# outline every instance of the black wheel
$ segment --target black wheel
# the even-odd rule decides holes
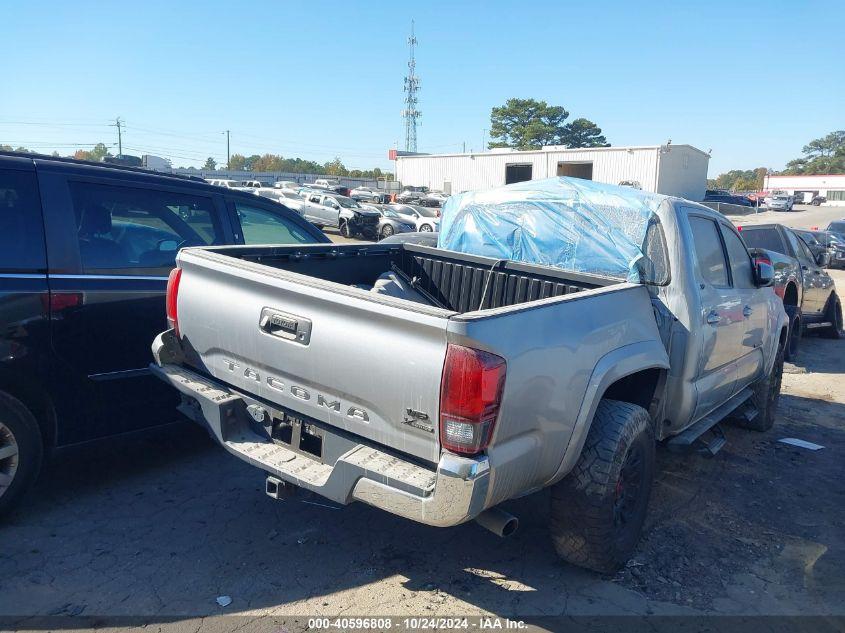
[[[791,362],[795,360],[797,353],[803,334],[803,325],[801,309],[797,306],[785,306],[786,313],[788,318],[789,327],[787,343],[784,352],[784,360]]]
[[[390,224],[386,224],[383,228],[381,234],[382,239],[385,238],[392,236],[394,234],[394,230],[392,226]]]
[[[741,416],[731,419],[738,426],[761,432],[771,429],[773,425],[775,412],[779,399],[781,389],[785,349],[783,345],[779,345],[773,366],[768,376],[764,379],[757,382],[753,387],[753,395],[750,401],[756,409],[757,413],[751,420]]]
[[[427,224],[423,224],[420,228],[421,233],[422,232],[433,232],[433,230],[431,226]]]
[[[600,572],[612,572],[628,560],[639,540],[653,481],[655,464],[655,441],[652,421],[647,411],[636,405],[613,400],[601,400],[578,462],[570,474],[552,487],[550,532],[557,554],[569,563]]]
[[[838,339],[845,337],[845,332],[843,332],[843,317],[841,301],[836,294],[832,294],[829,302],[825,320],[832,324],[819,330],[820,334],[825,338]]]
[[[353,232],[348,221],[343,221],[340,225],[340,233],[343,237],[348,238],[353,238]]]
[[[0,516],[10,510],[36,479],[41,467],[43,452],[42,438],[36,420],[25,406],[18,400],[0,391]]]

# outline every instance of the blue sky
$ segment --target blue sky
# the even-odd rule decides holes
[[[845,126],[845,50],[842,45],[845,4],[841,0],[642,2],[302,2],[19,2],[0,0],[3,22],[0,50],[4,71],[0,87],[0,142],[69,154],[75,144],[116,143],[116,130],[106,125],[118,115],[126,121],[125,152],[167,155],[178,165],[200,165],[208,155],[225,160],[225,128],[232,131],[232,153],[276,153],[324,161],[339,155],[349,168],[390,167],[386,150],[403,140],[402,79],[407,69],[407,37],[413,17],[419,41],[417,71],[421,79],[419,151],[444,152],[481,147],[491,108],[511,97],[542,99],[597,122],[613,145],[648,145],[671,141],[713,150],[710,176],[733,168],[782,167],[807,141]]]

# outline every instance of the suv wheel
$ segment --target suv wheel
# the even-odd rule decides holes
[[[803,328],[802,313],[800,307],[794,306],[785,306],[789,326],[787,343],[784,352],[784,360],[791,362],[795,360],[797,353],[803,334]]]
[[[628,560],[639,540],[653,482],[655,465],[655,440],[652,420],[647,411],[639,406],[615,400],[602,400],[599,404],[580,457],[572,472],[551,488],[551,536],[558,555],[569,563],[601,572],[612,572]]]
[[[826,338],[839,339],[845,337],[845,332],[843,332],[843,317],[841,301],[836,294],[832,294],[830,300],[825,320],[831,323],[831,325],[820,330],[821,335]]]
[[[25,406],[15,398],[0,392],[0,516],[8,511],[34,482],[40,469],[43,452],[41,436],[36,420]]]

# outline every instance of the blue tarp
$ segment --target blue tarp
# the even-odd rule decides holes
[[[466,253],[555,267],[571,271],[597,274],[639,282],[638,262],[643,258],[643,246],[648,226],[666,196],[574,178],[559,177],[548,179],[523,182],[486,191],[468,192],[450,197],[443,207],[438,242],[440,248]]]

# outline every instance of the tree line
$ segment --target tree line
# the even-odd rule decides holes
[[[228,169],[240,171],[279,172],[328,175],[333,176],[345,176],[355,178],[368,178],[373,179],[384,178],[393,179],[393,174],[377,167],[369,170],[349,169],[345,166],[340,157],[336,157],[332,160],[321,164],[315,161],[298,158],[285,158],[279,155],[270,154],[245,156],[237,153],[230,156]],[[226,165],[219,164],[210,156],[202,167],[206,170],[226,169]]]
[[[783,171],[771,173],[778,175],[791,175],[814,174],[822,175],[845,174],[845,130],[839,130],[813,140],[803,147],[802,152],[803,156],[789,161]],[[771,171],[765,167],[759,167],[752,170],[734,170],[721,174],[717,178],[708,180],[708,188],[727,189],[737,191],[758,191],[763,189],[765,175]]]

